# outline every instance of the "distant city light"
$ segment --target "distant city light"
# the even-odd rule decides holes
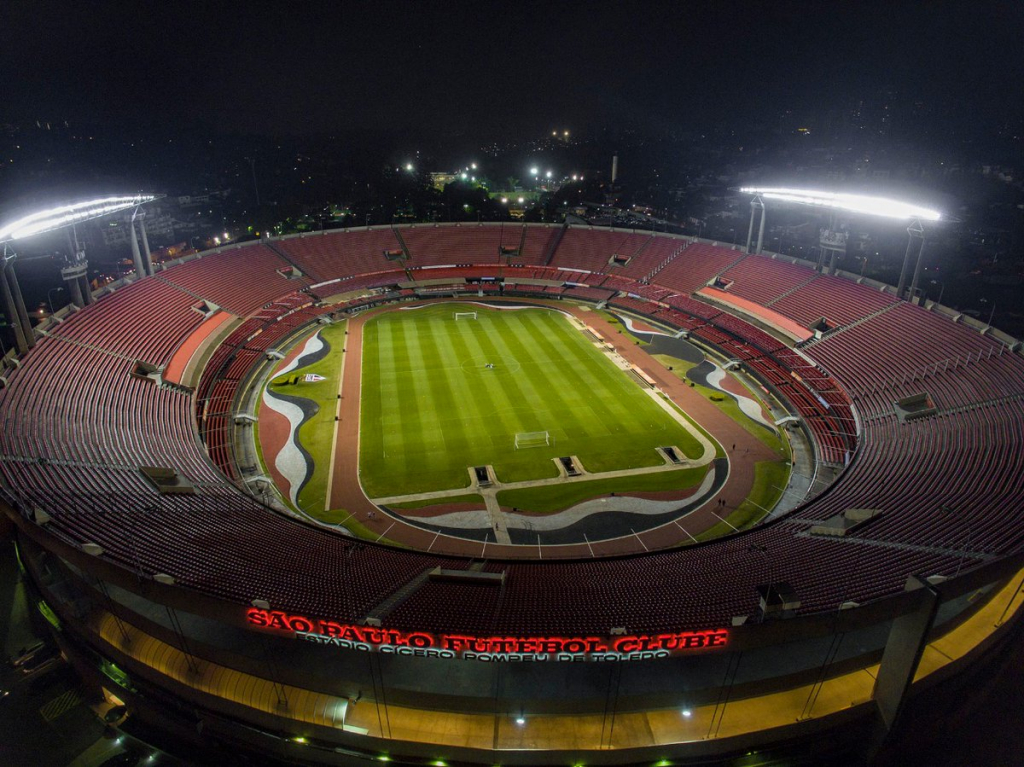
[[[413,171],[414,167],[411,163],[407,163],[405,167],[406,172],[407,171]]]
[[[571,133],[567,130],[565,130],[563,135],[566,137],[568,137],[570,134]]]
[[[477,164],[475,163],[471,163],[471,169],[476,170],[477,168]]]
[[[464,172],[461,175],[461,179],[465,180],[468,178],[468,174]]]
[[[546,173],[546,177],[550,179],[550,177],[551,179],[553,174],[551,170],[548,170]]]
[[[525,201],[525,199],[523,197],[519,197],[518,200],[519,203],[524,203]]]
[[[867,214],[902,220],[917,219],[936,221],[942,217],[940,212],[908,203],[887,198],[853,194],[783,188],[766,188],[747,187],[739,189],[741,193],[758,194],[768,200],[775,200]]]
[[[503,197],[502,196],[501,201],[503,204],[507,204],[508,200],[508,198],[507,197]]]
[[[536,167],[531,167],[530,170],[530,174],[536,176],[539,174],[539,169]]]
[[[103,198],[56,207],[32,213],[0,228],[0,242],[21,239],[123,210],[157,199],[157,195],[136,195]]]

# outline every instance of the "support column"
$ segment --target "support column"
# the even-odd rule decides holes
[[[898,719],[925,648],[939,607],[938,594],[930,584],[916,576],[910,576],[905,587],[906,591],[919,591],[917,606],[909,612],[896,618],[893,622],[883,653],[876,679],[873,695],[886,734],[891,731]]]
[[[154,272],[150,248],[145,223],[145,218],[144,214],[138,217],[140,231],[142,243],[142,252],[143,262],[148,276],[152,276]]]
[[[761,254],[763,250],[764,235],[766,222],[766,209],[762,202],[761,211],[761,218],[759,228],[758,238],[756,252],[757,254]]]
[[[66,278],[65,281],[68,286],[72,301],[73,304],[78,308],[82,308],[84,304],[80,280],[77,278]]]
[[[746,251],[749,255],[751,251],[751,247],[753,239],[753,235],[756,211],[757,210],[756,203],[758,198],[755,197],[755,199],[751,201],[751,210],[750,221],[748,231],[748,235],[746,243]]]
[[[95,301],[88,278],[86,270],[79,279],[78,281],[80,285],[80,291],[84,299],[85,305],[91,305]]]
[[[28,347],[33,348],[36,340],[30,319],[25,306],[16,273],[13,261],[9,261],[7,265],[7,273],[16,308],[18,314],[18,318],[22,325]]]
[[[920,247],[919,248],[916,263],[910,288],[910,299],[912,302],[915,296],[916,296],[923,259],[923,255],[925,247],[925,241],[922,230]]]
[[[134,219],[129,220],[132,257],[137,279],[146,276],[134,223]]]
[[[920,267],[920,250],[923,250],[923,228],[919,220],[915,219],[907,229],[909,240],[902,266],[896,294],[898,298],[902,299],[906,285],[907,274],[912,251],[914,247],[915,236],[921,238],[921,249],[919,249],[919,260],[916,268]]]
[[[16,346],[18,353],[22,355],[26,354],[29,348],[27,342],[17,310],[8,280],[8,270],[5,264],[0,275],[0,291],[3,297],[6,315],[9,323],[14,330]]]

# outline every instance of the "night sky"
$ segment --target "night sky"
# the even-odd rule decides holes
[[[938,103],[943,118],[969,129],[972,124],[1022,119],[1024,3],[1016,2],[780,2],[562,3],[502,2],[304,3],[62,2],[9,0],[0,7],[0,61],[4,84],[0,120],[72,120],[93,123],[198,121],[220,130],[299,134],[383,127],[511,135],[562,126],[577,129],[626,124],[648,129],[685,129],[702,120],[738,119],[766,110],[839,108],[862,95],[890,88],[901,98]]]

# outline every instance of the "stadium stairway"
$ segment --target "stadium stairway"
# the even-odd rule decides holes
[[[896,301],[850,323],[839,327],[819,337],[810,339],[805,344],[797,344],[800,348],[805,349],[810,347],[821,341],[828,339],[830,340],[847,330],[851,329],[885,313],[902,304],[902,302]],[[780,300],[786,296],[778,296],[776,300]]]
[[[677,248],[663,261],[639,281],[644,284],[649,284],[653,281],[654,277],[669,265],[681,253],[685,250],[689,243],[683,243]]]
[[[546,247],[545,251],[541,260],[541,264],[545,266],[549,266],[553,260],[559,246],[566,233],[569,229],[569,224],[567,223],[558,229],[556,236],[550,241]]]
[[[424,570],[389,595],[366,614],[365,621],[382,620],[390,613],[419,590],[427,581],[430,575],[430,570]]]
[[[820,277],[822,274],[816,273],[805,281],[795,285],[780,295],[765,303],[765,307],[769,307],[780,301],[799,290],[805,287]]]
[[[288,263],[301,275],[306,275],[313,278],[318,282],[322,281],[326,278],[322,276],[314,273],[306,267],[302,267],[289,256],[282,248],[278,247],[270,240],[266,240],[261,242]]]
[[[404,255],[405,262],[408,262],[411,258],[411,253],[403,237],[399,228],[392,226],[392,231],[402,250]]]
[[[154,279],[160,280],[167,285],[185,293],[197,299],[197,300],[206,302],[209,300],[203,296],[186,287],[179,285],[160,275],[154,275]]]

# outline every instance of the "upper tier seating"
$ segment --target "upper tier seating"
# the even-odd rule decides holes
[[[159,273],[159,278],[204,299],[211,301],[220,307],[239,316],[246,316],[261,306],[286,293],[297,290],[312,283],[306,276],[290,280],[280,272],[292,269],[292,265],[268,247],[257,244],[228,249],[175,266]]]

